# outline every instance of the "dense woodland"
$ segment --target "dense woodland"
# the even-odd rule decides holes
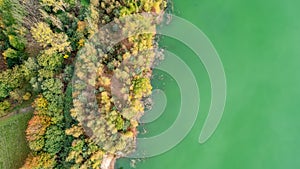
[[[118,19],[144,12],[161,14],[167,3],[163,0],[92,0],[88,1],[70,0],[0,0],[0,117],[5,116],[14,109],[26,102],[32,102],[31,105],[34,109],[34,114],[27,127],[26,136],[31,151],[21,169],[63,169],[68,168],[77,169],[100,168],[104,158],[109,157],[118,158],[132,152],[135,146],[136,128],[138,124],[138,119],[144,112],[144,99],[151,94],[152,87],[150,81],[151,73],[151,65],[156,58],[155,49],[155,33],[150,33],[134,35],[124,39],[112,47],[108,45],[99,44],[105,41],[104,34],[97,33],[100,27]],[[94,79],[89,85],[95,89],[93,91],[97,102],[94,104],[89,102],[88,95],[84,90],[87,86],[83,83],[89,80],[89,72],[92,68],[97,69]],[[115,98],[112,83],[121,84],[118,89],[121,99]],[[129,30],[121,27],[112,27],[116,33]],[[144,23],[150,27],[156,24],[149,21]],[[125,60],[130,60],[130,64],[124,64]],[[95,58],[97,62],[88,63]],[[95,107],[98,111],[93,111]]]

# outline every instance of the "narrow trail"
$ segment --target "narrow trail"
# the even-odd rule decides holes
[[[15,110],[8,114],[2,117],[0,117],[0,123],[2,120],[6,120],[8,118],[13,117],[11,116],[23,113],[26,113],[31,111],[34,109],[30,106],[27,107],[18,109],[19,110]]]

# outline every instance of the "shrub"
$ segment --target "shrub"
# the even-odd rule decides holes
[[[22,96],[22,97],[24,101],[26,101],[30,99],[31,97],[31,93],[27,92]]]
[[[2,102],[0,102],[0,117],[1,117],[7,114],[6,111],[7,110],[10,108],[11,104],[6,100]]]
[[[19,53],[15,50],[11,48],[9,48],[3,52],[3,55],[5,59],[13,59],[18,58]]]
[[[0,100],[2,100],[8,96],[9,96],[9,94],[8,89],[6,85],[0,82]]]
[[[25,42],[24,38],[12,35],[8,35],[10,45],[16,49],[20,51],[24,50],[25,48],[25,44],[24,40]]]
[[[24,91],[19,89],[16,89],[10,92],[10,99],[11,99],[16,102],[21,103],[22,101],[22,96],[24,93]]]

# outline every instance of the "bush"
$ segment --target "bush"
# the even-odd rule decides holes
[[[22,95],[24,95],[24,91],[20,89],[16,89],[10,92],[10,99],[11,99],[15,102],[21,103],[23,99],[22,100]]]
[[[25,42],[24,38],[12,35],[10,35],[8,36],[10,45],[16,49],[20,51],[24,50],[25,48],[25,44],[24,40]]]
[[[7,114],[6,110],[8,110],[10,108],[11,104],[6,100],[2,102],[0,102],[0,117],[5,116]]]
[[[27,92],[26,91],[25,95],[22,96],[23,100],[26,101],[30,99],[31,95],[31,93]]]
[[[9,97],[9,93],[6,85],[0,82],[0,101],[7,97],[8,95]]]
[[[9,48],[3,52],[3,55],[5,59],[13,59],[18,58],[18,54],[20,54],[15,50],[11,48]]]

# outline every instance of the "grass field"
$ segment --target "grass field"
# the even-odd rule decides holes
[[[18,114],[8,118],[0,120],[0,169],[16,169],[20,167],[23,163],[29,151],[29,149],[27,146],[25,136],[25,128],[26,130],[28,120],[32,117],[32,112],[28,112],[26,113]]]

